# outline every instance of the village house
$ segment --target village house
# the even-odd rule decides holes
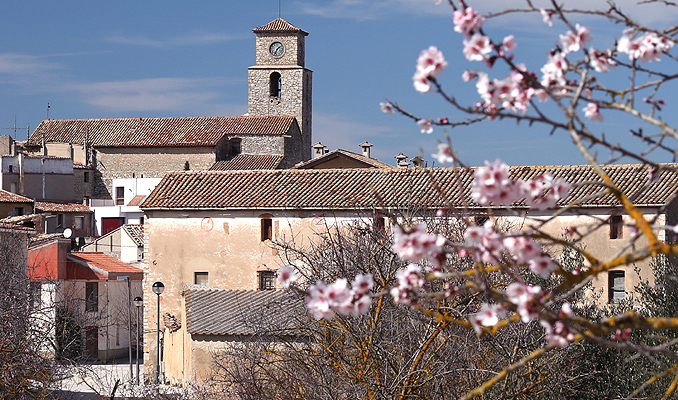
[[[102,253],[88,252],[71,252],[71,239],[56,238],[48,241],[38,243],[28,248],[28,276],[31,281],[32,295],[35,300],[34,308],[41,310],[42,325],[51,331],[53,347],[44,350],[58,356],[65,354],[70,357],[85,355],[93,359],[108,361],[127,355],[131,346],[136,346],[136,340],[130,341],[130,327],[134,319],[131,302],[134,297],[141,295],[142,270]],[[57,330],[57,320],[61,326],[71,326],[72,328],[62,331]],[[84,349],[79,345],[84,342]]]
[[[307,242],[329,228],[356,221],[389,227],[383,216],[408,210],[410,217],[432,216],[441,208],[454,216],[465,216],[479,219],[498,218],[516,228],[524,227],[535,221],[547,220],[550,214],[517,204],[510,210],[496,206],[489,215],[485,209],[471,202],[470,189],[474,169],[436,168],[363,168],[359,169],[327,169],[256,171],[193,172],[168,174],[141,206],[147,216],[144,227],[147,239],[144,294],[147,301],[145,356],[150,368],[156,354],[154,310],[158,307],[157,297],[150,289],[152,282],[164,282],[165,290],[160,298],[161,312],[171,314],[179,323],[174,330],[165,331],[164,366],[168,380],[179,381],[204,376],[209,359],[198,359],[192,354],[196,339],[192,324],[204,324],[187,307],[187,289],[195,285],[242,291],[263,291],[277,289],[276,272],[283,261],[275,242]],[[558,217],[547,221],[541,230],[560,238],[564,228],[600,227],[588,233],[584,242],[588,250],[604,259],[631,251],[626,245],[634,239],[629,218],[614,197],[608,194],[598,196],[600,179],[590,165],[577,166],[517,167],[511,169],[513,178],[531,179],[547,172],[574,185],[567,201],[581,200],[577,213],[564,210]],[[624,192],[634,196],[635,204],[656,225],[675,224],[678,220],[678,206],[672,196],[678,183],[678,174],[664,170],[657,183],[647,185],[647,171],[643,165],[612,165],[603,167]],[[641,279],[651,278],[647,263],[638,266],[641,276],[631,267],[617,268],[601,276],[593,283],[603,303],[627,298]],[[641,237],[635,244],[641,247],[646,244]],[[213,351],[219,343],[212,343]]]

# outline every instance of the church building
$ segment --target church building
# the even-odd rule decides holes
[[[117,178],[160,178],[169,172],[184,170],[198,171],[203,170],[285,169],[310,159],[312,136],[312,71],[305,67],[305,38],[308,33],[280,18],[253,30],[256,35],[256,64],[248,68],[248,110],[245,116],[209,116],[187,117],[78,119],[44,119],[27,140],[27,150],[49,156],[70,158],[85,172],[76,176],[76,187],[90,187],[89,193],[83,193],[76,201],[91,199],[116,199],[116,194],[111,181]]]

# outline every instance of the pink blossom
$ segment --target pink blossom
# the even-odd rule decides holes
[[[602,122],[604,117],[603,116],[599,111],[598,106],[596,103],[588,103],[588,104],[583,110],[586,117],[593,121],[593,120],[597,120]]]
[[[493,163],[485,162],[486,166],[478,169],[474,173],[474,180],[471,187],[472,195],[473,200],[482,205],[488,205],[492,203],[497,205],[502,204],[509,204],[517,200],[517,193],[513,184],[509,177],[509,171],[508,166],[499,160],[495,160]]]
[[[579,50],[586,43],[592,40],[589,29],[587,27],[581,26],[578,23],[576,26],[576,32],[569,31],[564,35],[560,35],[561,44],[565,53],[575,52]]]
[[[546,9],[541,8],[540,11],[541,14],[543,19],[543,22],[549,25],[549,26],[553,26],[552,17],[551,18],[552,13],[545,10]]]
[[[452,149],[447,143],[438,143],[437,153],[433,154],[432,153],[432,157],[436,159],[439,163],[444,164],[452,164],[455,159]]]
[[[531,259],[538,257],[541,253],[540,248],[534,240],[525,236],[508,236],[503,241],[504,246],[511,252],[518,263],[525,264]]]
[[[434,77],[441,73],[443,68],[448,66],[441,51],[439,51],[436,46],[431,46],[427,49],[422,51],[417,61],[417,72],[425,76]]]
[[[564,317],[571,317],[573,314],[570,303],[566,302],[562,304],[561,309],[559,316]]]
[[[537,89],[534,94],[539,102],[543,102],[547,101],[549,97],[547,92],[545,90],[541,89]]]
[[[373,288],[374,284],[372,275],[368,273],[369,274],[361,274],[357,275],[352,284],[352,288],[354,289],[356,293],[361,294],[367,293],[369,291]]]
[[[444,253],[444,247],[447,241],[444,236],[437,234],[428,234],[426,224],[421,223],[415,226],[408,231],[404,230],[398,226],[394,227],[394,238],[393,249],[399,256],[403,260],[415,263],[424,260],[428,260],[435,264]]]
[[[508,35],[510,36],[506,36],[503,40],[503,46],[507,51],[511,51],[515,50],[517,46],[516,44],[514,35]]]
[[[523,305],[532,300],[533,298],[533,290],[531,286],[527,285],[517,282],[513,282],[507,287],[506,294],[507,297],[510,302],[516,305]]]
[[[288,288],[291,284],[297,280],[298,278],[294,271],[292,267],[288,265],[284,265],[279,268],[278,273],[278,278],[284,288]]]
[[[352,312],[352,315],[357,317],[367,313],[372,303],[372,298],[368,295],[362,295],[354,304],[354,308]]]
[[[422,93],[426,93],[432,91],[432,87],[428,76],[420,73],[417,71],[413,77],[413,83],[416,90]]]
[[[556,345],[562,348],[564,348],[568,346],[570,342],[574,340],[574,335],[570,332],[565,324],[561,321],[556,321],[553,327],[549,322],[541,320],[540,323],[544,328],[546,332],[546,338],[549,345]]]
[[[396,303],[407,304],[412,304],[413,299],[416,295],[423,287],[425,282],[422,275],[421,267],[415,264],[409,264],[405,269],[401,269],[396,272],[397,285],[390,289],[390,293]]]
[[[616,67],[617,62],[612,59],[610,49],[604,52],[600,52],[591,47],[589,52],[590,58],[590,64],[597,72],[601,72],[605,73]],[[590,98],[590,96],[587,97]]]
[[[462,77],[463,81],[467,82],[475,78],[478,75],[474,72],[469,70],[465,70],[462,74]]]
[[[489,37],[476,33],[469,39],[463,41],[464,46],[463,53],[469,61],[483,61],[492,50],[492,46]]]
[[[550,57],[546,64],[542,67],[541,72],[544,74],[541,82],[543,86],[547,87],[553,84],[557,84],[562,86],[566,85],[565,74],[569,69],[569,65],[563,53],[556,53]]]
[[[620,52],[628,54],[630,60],[640,60],[644,62],[660,61],[662,53],[668,53],[674,44],[665,38],[660,36],[653,32],[649,32],[639,37],[632,38],[626,34],[619,39],[617,49]]]
[[[306,299],[306,305],[313,318],[330,320],[334,318],[335,313],[331,308],[328,300],[325,294],[326,285],[323,282],[319,281],[314,285],[310,285]]]
[[[541,255],[528,261],[528,266],[530,271],[544,279],[548,279],[551,273],[556,270],[556,265],[551,258],[545,255]]]
[[[470,7],[468,7],[463,11],[458,10],[454,11],[453,22],[455,26],[454,31],[464,34],[464,36],[468,37],[480,30],[482,26],[485,21],[485,18],[481,16],[474,10]]]
[[[385,102],[381,102],[380,105],[381,111],[385,113],[390,114],[394,113],[394,106],[389,102],[383,103]]]
[[[431,122],[425,119],[421,119],[416,122],[419,126],[421,133],[424,133],[429,134],[433,132],[433,128]]]
[[[474,314],[472,318],[483,326],[494,326],[498,323],[500,319],[504,317],[505,311],[500,304],[495,304],[491,305],[486,303],[483,303],[479,312]]]

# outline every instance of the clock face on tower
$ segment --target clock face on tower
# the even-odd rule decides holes
[[[285,50],[284,45],[281,43],[276,41],[271,44],[269,48],[269,52],[275,57],[279,57],[282,56]]]

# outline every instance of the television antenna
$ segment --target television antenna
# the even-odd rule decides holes
[[[17,127],[17,118],[15,114],[14,122],[14,126],[10,128],[1,128],[4,130],[13,130],[14,132],[14,140],[18,139],[17,138],[17,130],[22,129]],[[27,131],[27,138],[30,134],[30,124],[28,124],[26,129]]]

